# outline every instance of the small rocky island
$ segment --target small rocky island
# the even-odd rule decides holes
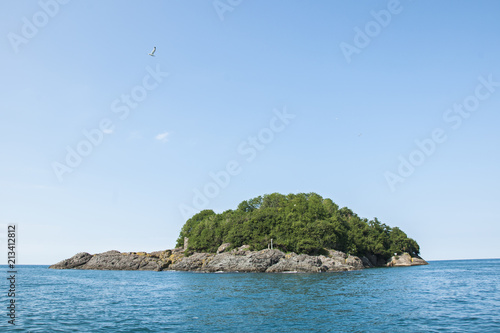
[[[406,253],[399,256],[392,256],[388,262],[374,256],[361,258],[330,249],[327,255],[314,256],[303,254],[287,253],[274,249],[267,249],[259,251],[249,251],[246,245],[228,252],[212,253],[195,253],[186,257],[182,248],[178,249],[152,252],[153,253],[135,252],[121,253],[117,251],[110,251],[98,254],[80,253],[68,259],[62,261],[49,267],[55,269],[119,270],[145,270],[160,271],[164,270],[210,272],[270,272],[274,273],[293,272],[331,272],[357,270],[374,267],[427,265],[426,261],[418,257],[412,257]]]
[[[329,199],[325,199],[314,193],[285,195],[274,193],[239,203],[238,210],[230,210],[217,214],[211,210],[205,210],[195,215],[184,224],[175,249],[148,253],[144,252],[128,252],[110,251],[98,254],[81,253],[48,267],[55,269],[126,270],[221,272],[264,272],[273,273],[296,272],[332,272],[358,270],[365,268],[427,265],[426,261],[419,256],[419,245],[398,228],[392,228],[375,220],[361,219],[346,207],[340,208]]]

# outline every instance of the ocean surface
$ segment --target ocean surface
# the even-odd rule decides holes
[[[8,325],[7,266],[0,266],[2,272],[0,332],[181,332],[500,332],[500,260],[489,260],[433,261],[427,266],[370,269],[348,272],[309,274],[230,273],[214,274],[180,272],[52,270],[45,266],[18,266],[16,285],[16,326]]]

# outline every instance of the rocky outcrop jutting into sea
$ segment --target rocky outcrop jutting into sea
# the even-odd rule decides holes
[[[365,268],[387,266],[391,267],[404,266],[427,265],[426,261],[418,257],[412,257],[406,253],[393,257],[386,261],[382,258],[374,256],[361,257],[351,256],[339,251],[328,250],[326,255],[313,256],[303,254],[287,253],[274,249],[267,249],[259,251],[250,251],[248,245],[226,252],[228,245],[223,244],[216,253],[196,253],[185,257],[183,248],[148,253],[144,252],[128,252],[110,251],[93,255],[86,253],[79,253],[72,257],[48,267],[54,269],[118,270],[143,270],[160,271],[165,270],[211,272],[268,272],[272,273],[293,272],[331,272],[357,270]]]

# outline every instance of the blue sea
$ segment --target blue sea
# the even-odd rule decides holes
[[[358,271],[333,273],[303,274],[230,273],[214,274],[179,272],[52,270],[45,266],[18,266],[16,284],[16,326],[8,325],[7,266],[1,266],[4,277],[1,284],[1,314],[0,331],[37,332],[500,332],[500,260],[433,261],[427,266],[369,269]]]

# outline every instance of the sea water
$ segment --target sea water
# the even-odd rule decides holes
[[[52,270],[45,266],[18,266],[16,280],[16,313],[15,326],[8,323],[8,293],[7,266],[0,266],[3,275],[0,294],[0,331],[39,332],[350,332],[500,332],[500,259],[488,260],[434,261],[427,266],[368,269],[348,272],[303,274],[230,273],[216,274],[183,272]]]

